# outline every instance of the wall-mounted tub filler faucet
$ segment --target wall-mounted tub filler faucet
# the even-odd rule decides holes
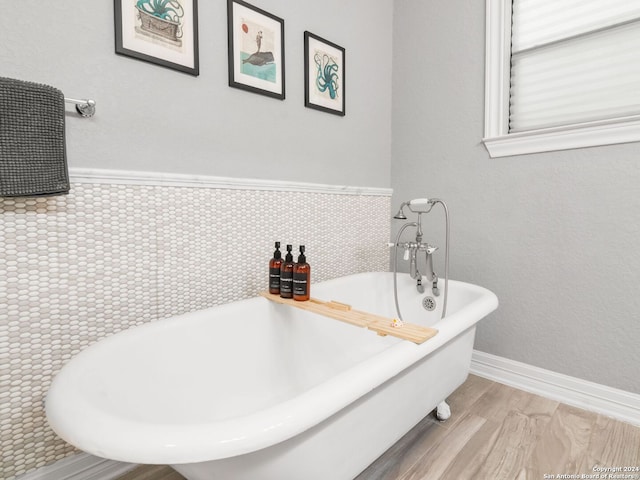
[[[450,233],[448,208],[443,200],[421,198],[404,202],[400,205],[399,212],[392,218],[403,220],[407,219],[403,208],[407,208],[410,212],[417,214],[417,221],[405,223],[398,232],[395,243],[389,245],[394,247],[394,295],[398,316],[402,321],[397,295],[397,253],[399,248],[404,249],[404,259],[409,261],[409,274],[416,282],[416,288],[419,293],[424,293],[423,277],[426,277],[426,281],[431,284],[431,288],[434,296],[439,296],[438,278],[433,268],[433,253],[439,248],[423,242],[422,215],[429,213],[436,204],[442,205],[445,213],[446,230],[445,249],[445,256],[444,293],[442,317],[446,315],[448,292],[449,254],[449,239]],[[405,229],[411,227],[416,227],[415,241],[400,242],[401,236]],[[419,256],[423,252],[425,256],[425,275],[420,272],[418,264]]]

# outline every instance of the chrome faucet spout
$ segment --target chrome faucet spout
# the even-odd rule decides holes
[[[422,276],[418,269],[417,260],[417,250],[418,250],[417,246],[412,246],[414,247],[410,247],[410,276],[414,279],[421,280]]]
[[[432,282],[434,277],[438,278],[437,277],[434,271],[433,266],[433,259],[432,255],[435,250],[435,248],[434,247],[431,251],[427,250],[426,253],[426,275],[428,282]]]

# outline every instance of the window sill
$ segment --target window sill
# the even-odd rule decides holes
[[[618,119],[545,129],[484,138],[483,142],[492,158],[544,152],[634,142],[640,141],[640,116],[635,116],[622,119]]]
[[[486,0],[485,101],[485,131],[483,141],[491,157],[503,157],[517,155],[634,142],[640,141],[640,115],[589,123],[508,134],[511,30],[511,0]]]

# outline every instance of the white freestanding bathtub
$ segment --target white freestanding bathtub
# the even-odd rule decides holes
[[[437,310],[425,311],[421,300],[432,292],[419,295],[408,274],[398,274],[398,288],[403,320],[439,329],[439,334],[420,345],[388,336],[383,338],[368,330],[258,297],[142,325],[101,340],[74,357],[54,379],[45,402],[48,421],[59,436],[80,449],[107,459],[146,464],[169,464],[189,480],[348,480],[356,476],[464,382],[469,372],[476,323],[499,305],[495,295],[482,287],[450,280],[447,316],[440,321],[442,296],[436,298]],[[364,273],[312,285],[312,297],[351,304],[353,308],[395,318],[392,273]]]

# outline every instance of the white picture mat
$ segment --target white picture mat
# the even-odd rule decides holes
[[[233,5],[233,54],[234,81],[253,87],[279,94],[283,93],[282,84],[282,73],[284,67],[282,61],[282,46],[281,23],[253,10],[234,2]],[[242,38],[243,32],[241,27],[244,20],[263,25],[275,33],[274,48],[273,53],[276,66],[276,79],[275,83],[264,80],[241,72],[241,67],[240,54],[242,43]]]
[[[308,55],[309,101],[310,103],[332,109],[342,111],[344,98],[344,60],[342,50],[336,48],[310,36],[308,38]],[[338,87],[336,99],[332,99],[318,91],[315,82],[317,75],[317,68],[314,57],[316,51],[320,51],[325,53],[334,58],[339,68],[338,73]]]
[[[154,57],[163,60],[191,68],[195,68],[194,37],[194,21],[193,2],[189,0],[179,0],[184,12],[182,27],[183,35],[181,39],[182,43],[181,47],[164,44],[159,40],[155,40],[135,32],[140,23],[138,19],[138,11],[135,5],[135,1],[129,0],[121,0],[122,24],[122,44],[123,48]]]

